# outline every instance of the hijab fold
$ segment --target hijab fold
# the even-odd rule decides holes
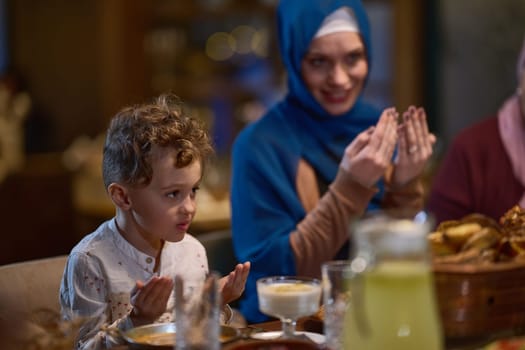
[[[507,99],[499,111],[498,118],[499,130],[504,147],[510,159],[514,174],[521,184],[525,187],[525,111],[521,111],[520,98],[519,94],[524,94],[525,90],[520,92]],[[524,78],[525,70],[525,40],[524,42],[517,65],[518,84]],[[525,192],[518,203],[522,208],[525,208]]]

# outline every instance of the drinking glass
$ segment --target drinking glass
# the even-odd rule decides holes
[[[183,279],[178,276],[175,279],[175,305],[176,333],[175,350],[203,349],[212,350],[220,350],[220,344],[219,338],[220,328],[220,313],[221,297],[219,289],[219,275],[215,272],[211,272],[204,281],[189,291],[185,288]]]
[[[269,316],[275,317],[280,319],[282,324],[282,338],[294,338],[297,319],[301,317],[308,316],[316,313],[319,309],[321,294],[321,284],[320,280],[312,278],[292,276],[271,276],[257,280],[257,290],[259,302],[259,308],[261,312]]]
[[[344,319],[351,302],[351,280],[354,274],[351,268],[351,260],[335,260],[326,262],[321,265],[322,276],[323,298],[324,311],[323,315],[324,331],[327,347],[331,350],[343,350],[342,340]]]

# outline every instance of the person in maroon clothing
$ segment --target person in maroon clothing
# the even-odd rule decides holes
[[[451,145],[434,179],[427,205],[427,210],[434,214],[437,223],[446,220],[458,219],[470,213],[480,213],[498,220],[508,209],[517,204],[525,208],[525,41],[524,41],[517,67],[518,79],[518,86],[515,93],[503,103],[497,115],[479,122],[460,132]]]

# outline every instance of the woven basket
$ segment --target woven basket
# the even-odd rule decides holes
[[[507,332],[519,334],[525,330],[525,261],[498,263],[483,265],[441,264],[434,264],[434,279],[438,304],[443,326],[444,333],[447,338],[464,338],[485,337],[498,333]]]

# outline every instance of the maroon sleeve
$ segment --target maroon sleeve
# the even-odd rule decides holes
[[[433,180],[427,206],[427,210],[434,215],[437,223],[446,220],[458,219],[474,211],[472,204],[474,200],[472,192],[472,186],[470,170],[472,167],[469,163],[469,158],[465,149],[465,143],[458,137],[449,148]]]
[[[498,220],[500,216],[517,203],[525,189],[516,178],[509,158],[506,153],[499,132],[497,117],[491,117],[476,123],[460,132],[450,147],[437,173],[434,178],[427,204],[427,210],[435,214],[438,223],[444,220],[459,219],[466,215],[473,213],[480,213]]]

